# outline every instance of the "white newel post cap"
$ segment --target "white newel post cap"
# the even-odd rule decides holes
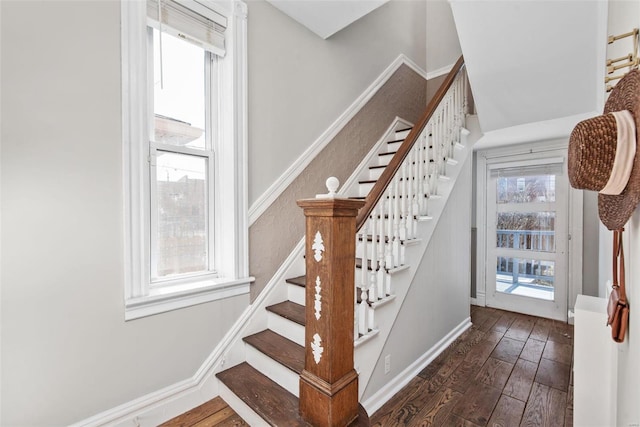
[[[337,190],[340,184],[338,179],[335,177],[329,177],[326,181],[325,183],[328,190],[328,194],[317,194],[316,197],[320,199],[325,198],[330,198],[332,199],[337,197]]]

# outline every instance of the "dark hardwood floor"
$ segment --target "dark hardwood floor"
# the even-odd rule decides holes
[[[572,426],[573,394],[572,362],[573,358],[573,326],[561,322],[488,308],[471,306],[472,326],[386,404],[370,417],[372,426],[436,426],[457,427],[496,426],[507,427]],[[162,426],[237,426],[248,425],[219,397],[167,422]]]
[[[444,426],[448,427],[501,426],[551,426],[555,427],[572,426],[572,393],[573,327],[565,323],[488,308],[472,306],[471,313],[473,325],[395,396],[371,417],[371,424],[377,426]]]

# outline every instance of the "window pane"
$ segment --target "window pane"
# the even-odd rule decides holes
[[[555,263],[552,261],[548,261],[532,259],[523,259],[497,256],[496,283],[496,289],[498,292],[547,300],[554,300],[554,275]]]
[[[160,43],[159,32],[153,29],[154,73],[154,99],[155,129],[153,137],[156,142],[202,149],[206,148],[205,137],[205,50],[166,33],[162,33],[162,56],[160,50]]]
[[[550,211],[548,212],[501,212],[497,214],[496,248],[507,248],[545,252],[555,252],[555,212]]]
[[[499,177],[497,180],[497,203],[538,203],[555,202],[555,175],[540,175],[538,176]]]
[[[180,274],[204,271],[208,270],[207,207],[207,175],[206,158],[159,151],[157,157],[157,229],[155,239],[155,245],[157,253],[157,278]]]

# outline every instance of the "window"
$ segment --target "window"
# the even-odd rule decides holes
[[[123,126],[125,181],[126,239],[125,319],[133,319],[248,292],[251,279],[248,274],[246,164],[246,5],[240,1],[186,0],[149,0],[145,3],[122,0]]]

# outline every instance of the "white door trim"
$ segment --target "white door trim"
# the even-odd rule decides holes
[[[476,161],[476,204],[477,244],[476,248],[477,258],[475,275],[476,279],[476,295],[473,301],[475,305],[486,306],[486,275],[487,263],[486,259],[487,223],[487,179],[488,165],[513,160],[523,159],[533,153],[546,154],[550,156],[557,155],[566,156],[568,140],[563,139],[489,149],[477,152]],[[583,191],[568,187],[569,208],[567,229],[571,237],[568,243],[567,306],[569,311],[572,311],[578,294],[582,293],[583,198]]]

